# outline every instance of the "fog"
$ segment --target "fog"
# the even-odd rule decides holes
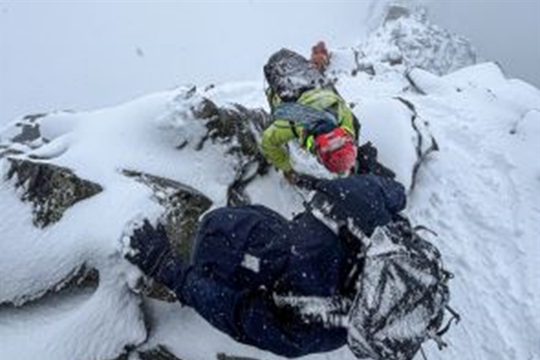
[[[9,119],[17,115],[54,109],[84,109],[113,104],[154,91],[171,88],[180,84],[193,83],[202,85],[237,80],[261,80],[262,91],[262,65],[272,52],[284,46],[294,48],[307,54],[311,45],[319,39],[324,39],[333,45],[352,43],[363,34],[362,18],[366,4],[349,2],[317,2],[307,7],[302,3],[264,3],[252,1],[216,2],[112,2],[61,2],[3,2],[1,31],[1,120]]]
[[[540,0],[498,0],[450,1],[438,0],[430,2],[430,18],[436,23],[452,31],[463,35],[472,41],[478,53],[483,59],[496,60],[509,77],[518,77],[540,88]]]
[[[368,15],[387,1],[368,0],[362,1],[265,2],[261,1],[153,1],[1,1],[0,17],[0,123],[4,123],[18,116],[57,109],[84,110],[116,104],[147,93],[168,89],[181,84],[192,83],[202,85],[240,80],[260,80],[262,89],[262,65],[272,52],[282,47],[290,47],[308,55],[311,45],[322,38],[332,47],[353,46],[365,37],[367,26],[376,23]],[[509,76],[517,76],[540,87],[540,0],[520,1],[434,1],[430,2],[432,18],[437,22],[472,39],[483,58],[499,60]]]

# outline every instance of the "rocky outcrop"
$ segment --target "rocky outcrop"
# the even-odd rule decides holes
[[[355,50],[356,69],[352,72],[364,71],[372,75],[390,71],[396,71],[404,73],[413,68],[421,68],[439,76],[476,63],[476,52],[468,40],[430,23],[425,9],[421,8],[412,9],[401,5],[392,5],[388,8],[382,25],[372,33],[362,45]]]
[[[5,141],[1,136],[5,134],[0,134],[0,158],[10,155],[13,155],[23,153],[25,148],[30,149],[38,147],[49,141],[41,136],[39,120],[47,116],[45,113],[39,113],[25,116],[15,124],[14,134]],[[24,148],[22,150],[19,146],[13,146],[16,143]]]
[[[33,203],[33,223],[39,227],[44,227],[60,220],[66,210],[78,202],[93,196],[103,190],[100,185],[79,177],[70,170],[52,164],[25,159],[9,158],[10,167],[6,177],[9,179],[14,179],[16,188],[21,189],[20,194],[21,200]]]
[[[0,301],[0,307],[5,306],[9,307],[12,306],[19,307],[25,304],[36,300],[43,299],[51,295],[55,294],[75,288],[91,288],[95,289],[99,283],[99,272],[95,269],[84,264],[79,267],[74,269],[63,278],[63,279],[52,286],[35,293],[23,294],[15,298],[10,299],[6,301]]]
[[[7,168],[4,179],[11,182],[21,200],[33,204],[33,222],[36,227],[44,228],[59,221],[70,207],[103,191],[103,186],[80,177],[71,169],[54,164],[54,157],[44,159],[31,155],[52,141],[43,137],[42,130],[49,119],[48,113],[25,116],[3,133],[0,142],[0,157],[4,158]],[[185,92],[177,102],[181,104],[191,104],[189,120],[203,124],[206,133],[193,144],[194,150],[201,150],[206,146],[222,145],[236,175],[227,190],[227,203],[233,205],[250,203],[243,189],[257,176],[266,172],[268,165],[259,150],[258,139],[270,116],[263,109],[249,109],[239,105],[220,107],[210,100],[198,97],[194,102],[196,89],[192,88]],[[123,169],[120,173],[142,183],[151,188],[156,202],[160,203],[165,209],[160,220],[164,225],[173,246],[186,262],[188,261],[191,248],[191,240],[197,228],[200,216],[211,207],[212,202],[206,195],[177,181],[130,169]],[[16,304],[21,305],[26,302],[37,300],[49,294],[80,286],[96,286],[99,282],[99,271],[80,262],[72,271],[66,272],[66,276],[46,288],[24,295]],[[158,284],[154,283],[142,287],[142,292],[146,295],[165,301],[176,301],[174,294]],[[186,144],[177,147],[180,152]]]
[[[158,345],[156,348],[148,350],[140,351],[134,351],[141,360],[185,360],[180,358],[179,358],[169,351],[166,346],[162,345]],[[260,360],[255,358],[249,357],[230,355],[223,353],[218,353],[216,356],[216,360]],[[130,353],[127,353],[114,360],[128,360],[130,357]]]
[[[414,104],[410,101],[402,97],[396,97],[396,99],[406,106],[411,112],[411,126],[417,135],[415,147],[416,155],[416,160],[413,166],[410,185],[409,189],[408,189],[411,194],[416,185],[417,181],[418,172],[420,168],[429,158],[430,154],[439,150],[439,146],[435,138],[428,129],[429,123],[425,120],[420,118]]]
[[[228,355],[224,353],[218,353],[217,356],[217,360],[259,360],[251,357],[236,356],[234,355]]]
[[[154,349],[143,351],[137,352],[137,354],[141,360],[184,360],[177,357],[172,353],[164,346],[160,345]]]
[[[198,219],[212,205],[212,201],[202,193],[190,187],[173,180],[134,171],[125,170],[123,173],[127,176],[132,177],[150,187],[153,191],[156,200],[165,207],[165,211],[162,217],[162,222],[165,226],[169,238],[173,246],[179,254],[181,254],[184,260],[188,261],[191,245],[191,240],[198,226]]]
[[[238,104],[220,108],[208,99],[203,99],[199,106],[193,109],[194,116],[205,121],[207,132],[196,148],[201,149],[209,141],[228,145],[226,153],[235,157],[236,163],[236,175],[234,181],[229,185],[227,198],[228,205],[250,204],[250,200],[243,190],[257,175],[264,175],[268,170],[269,166],[261,152],[258,144],[258,140],[264,128],[270,120],[269,114],[262,109],[249,109]]]
[[[192,240],[198,226],[200,216],[211,207],[212,201],[202,193],[190,187],[173,180],[160,177],[135,171],[125,170],[123,172],[126,176],[131,177],[151,188],[155,198],[165,209],[161,217],[161,223],[164,224],[168,237],[173,247],[185,262],[189,261],[191,250],[193,245]],[[151,284],[141,283],[141,292],[147,296],[157,299],[170,302],[176,301],[175,295],[165,287],[158,283],[152,282]]]

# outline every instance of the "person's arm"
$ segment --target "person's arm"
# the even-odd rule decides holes
[[[373,181],[378,183],[381,190],[384,201],[385,208],[389,212],[391,216],[395,216],[403,210],[405,209],[407,202],[407,198],[405,188],[402,184],[392,179],[391,179],[371,174],[365,176],[369,177]]]
[[[340,121],[339,126],[343,128],[353,139],[357,139],[357,130],[354,124],[354,117],[352,111],[348,105],[347,105],[343,100],[339,102],[338,108],[339,120]]]
[[[287,327],[275,317],[275,306],[269,293],[263,289],[251,291],[245,290],[235,290],[205,274],[199,269],[193,269],[188,273],[182,293],[177,295],[185,300],[186,305],[193,307],[198,313],[216,328],[226,333],[238,341],[287,357],[298,357],[306,354],[309,345],[305,344],[306,336],[303,332],[287,331]]]
[[[295,138],[295,136],[288,121],[278,119],[271,124],[263,133],[261,145],[262,153],[269,162],[284,173],[292,171],[292,167],[286,144]]]

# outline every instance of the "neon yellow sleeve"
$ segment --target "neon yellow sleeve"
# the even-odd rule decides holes
[[[344,102],[340,102],[338,111],[339,117],[339,122],[340,120],[339,126],[346,130],[354,139],[356,135],[353,121],[353,115],[351,110]]]
[[[287,143],[295,138],[295,136],[288,121],[278,119],[273,122],[263,133],[261,145],[262,151],[263,154],[268,161],[280,170],[286,172],[292,170],[290,159],[287,147]]]

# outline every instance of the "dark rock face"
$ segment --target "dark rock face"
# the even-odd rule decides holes
[[[185,262],[189,261],[193,243],[192,239],[198,227],[199,221],[199,217],[212,206],[212,201],[202,193],[188,186],[172,180],[152,175],[134,171],[124,170],[123,172],[127,177],[132,177],[150,187],[153,191],[156,200],[165,207],[165,211],[162,216],[161,221],[164,225],[169,239],[174,249],[182,258]],[[171,302],[177,301],[174,293],[159,283],[154,282],[150,284],[142,284],[141,292],[147,296],[164,301]]]
[[[42,137],[39,120],[47,116],[47,114],[41,113],[39,114],[27,115],[15,125],[20,130],[17,134],[10,138],[8,143],[3,143],[0,138],[0,158],[5,156],[19,154],[23,152],[22,150],[9,146],[14,143],[21,144],[33,148],[37,147],[44,143],[48,143],[48,140]]]
[[[395,4],[389,6],[384,22],[385,23],[396,20],[403,17],[409,17],[410,15],[410,9],[406,8],[406,7]]]
[[[20,199],[33,205],[33,222],[36,227],[44,228],[61,220],[65,212],[76,203],[88,199],[104,190],[102,185],[83,179],[71,170],[24,154],[50,142],[41,135],[40,126],[46,119],[46,113],[25,117],[15,128],[15,134],[5,137],[0,145],[0,157],[4,157],[8,166],[6,177],[18,191]],[[206,134],[194,147],[199,150],[206,146],[222,145],[229,161],[231,156],[236,178],[229,184],[227,195],[228,205],[249,204],[250,200],[244,191],[246,186],[258,176],[266,173],[269,166],[259,148],[259,140],[263,130],[271,118],[263,109],[248,109],[242,106],[219,107],[210,100],[203,99],[193,110],[194,121],[202,121],[206,129]],[[211,207],[212,201],[202,193],[177,181],[125,168],[121,173],[146,185],[153,191],[155,200],[165,208],[160,220],[164,224],[171,243],[184,260],[189,260],[194,235],[198,227],[200,216]],[[99,271],[83,263],[76,267],[59,282],[39,291],[5,303],[4,306],[19,306],[32,301],[36,301],[48,295],[80,287],[97,287],[100,280]],[[143,360],[190,360],[178,358],[164,346],[142,351],[138,345],[126,345],[124,354],[119,354],[118,360],[129,358],[133,353]],[[176,301],[174,294],[158,283],[142,284],[141,293],[146,296],[169,302]],[[217,360],[254,360],[249,358],[217,354]],[[179,151],[186,145],[187,141],[178,147]]]
[[[40,135],[39,125],[37,124],[23,124],[21,127],[21,133],[12,139],[12,141],[16,142],[25,143],[33,141],[40,138],[41,134]]]
[[[182,257],[184,261],[188,261],[191,248],[191,240],[197,229],[199,221],[199,217],[212,206],[212,201],[202,193],[190,187],[173,180],[134,171],[125,170],[123,173],[127,176],[132,177],[148,186],[153,190],[156,200],[165,207],[165,211],[162,217],[162,221],[165,226],[168,236],[174,248]]]
[[[257,360],[257,359],[249,357],[245,357],[232,355],[228,355],[223,353],[218,353],[217,356],[217,360]]]
[[[419,118],[415,105],[411,102],[401,97],[396,97],[396,99],[406,106],[411,112],[411,125],[417,135],[417,142],[415,147],[417,159],[414,165],[411,177],[411,184],[409,189],[409,193],[412,193],[416,185],[417,181],[418,172],[420,168],[425,162],[429,160],[429,155],[433,152],[439,151],[439,146],[435,138],[431,133],[423,131],[429,124],[428,122]]]
[[[155,349],[139,352],[137,353],[141,360],[184,360],[177,357],[168,350],[165,346],[161,345],[160,345]]]
[[[206,120],[207,133],[196,148],[201,149],[209,139],[214,143],[218,143],[230,145],[226,153],[235,156],[237,164],[235,180],[230,185],[228,191],[228,205],[238,205],[249,204],[250,200],[244,192],[245,187],[258,175],[263,175],[268,171],[269,166],[259,148],[258,139],[263,130],[271,120],[269,114],[262,109],[249,109],[237,104],[230,108],[220,108],[208,99],[204,99],[198,107],[193,109],[194,117]]]
[[[420,68],[438,75],[443,75],[476,63],[477,58],[475,50],[469,40],[452,33],[433,24],[428,21],[427,11],[424,7],[405,4],[392,4],[387,7],[384,20],[380,27],[371,34],[357,51],[356,61],[357,67],[352,74],[363,71],[371,75],[375,73],[380,74],[387,71],[396,71],[405,74],[409,69]]]
[[[154,349],[142,351],[135,351],[138,356],[141,360],[184,360],[183,358],[179,358],[169,351],[165,345],[159,345]],[[224,353],[218,353],[216,356],[216,360],[259,360],[251,357],[238,356],[232,355],[228,355]],[[131,353],[126,353],[113,360],[128,360]]]
[[[47,226],[60,220],[67,209],[79,201],[86,199],[102,191],[103,190],[101,186],[92,182],[82,179],[75,175],[71,170],[50,164],[12,158],[8,159],[10,166],[7,176],[8,179],[15,178],[15,187],[23,190],[20,200],[32,202],[34,206],[33,221],[35,225],[42,228]]]
[[[85,264],[74,269],[63,279],[54,285],[37,293],[27,294],[19,296],[19,297],[2,302],[0,302],[0,306],[12,306],[19,307],[29,302],[44,298],[50,295],[60,293],[63,291],[69,291],[69,289],[78,288],[97,288],[99,281],[99,273],[96,269],[89,267]]]

